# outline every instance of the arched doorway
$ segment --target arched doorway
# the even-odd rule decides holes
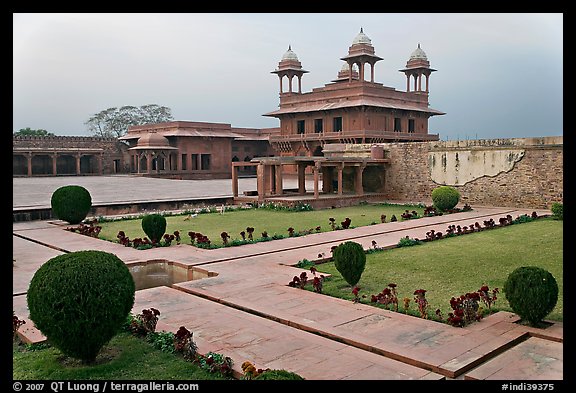
[[[27,175],[28,173],[28,165],[27,158],[23,155],[13,155],[13,175]]]
[[[76,173],[76,161],[74,156],[68,155],[57,155],[57,174],[68,174],[68,175]]]
[[[52,174],[52,157],[48,155],[36,155],[32,157],[32,175],[43,175]]]

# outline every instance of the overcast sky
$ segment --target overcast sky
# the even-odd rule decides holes
[[[402,91],[406,90],[406,77],[400,71],[419,42],[435,71],[430,78],[430,106],[447,114],[430,118],[429,129],[443,140],[563,135],[563,15],[559,13],[527,14],[419,13],[401,14],[284,14],[280,13],[264,14],[95,14],[13,14],[13,131],[28,127],[45,129],[57,135],[89,135],[84,124],[93,114],[113,106],[156,104],[171,108],[175,120],[229,123],[233,126],[261,128],[279,126],[279,120],[261,115],[279,108],[279,78],[272,73],[290,44],[308,73],[302,79],[303,92],[308,92],[335,79],[350,45],[361,28],[372,41],[376,54],[384,59],[375,65],[375,81]]]

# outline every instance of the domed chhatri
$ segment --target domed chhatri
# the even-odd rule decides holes
[[[297,56],[295,52],[291,50],[291,45],[289,45],[289,47],[287,51],[284,54],[282,58],[282,60],[292,60],[299,61]]]
[[[348,50],[347,56],[340,58],[344,60],[350,67],[353,71],[352,65],[356,64],[359,70],[357,79],[362,82],[364,82],[365,65],[370,64],[370,82],[374,84],[374,64],[383,59],[375,54],[375,50],[371,43],[371,39],[363,32],[363,28],[361,28],[359,33],[357,34]],[[350,83],[353,79],[353,72],[348,74]]]
[[[411,92],[411,81],[413,81],[413,87],[412,92],[423,93],[429,93],[429,80],[430,74],[437,70],[430,68],[430,64],[426,54],[421,48],[419,42],[417,47],[411,54],[406,64],[406,68],[399,71],[405,73],[407,80],[407,92]],[[422,87],[422,75],[425,79],[425,88]]]
[[[363,28],[361,28],[359,33],[358,34],[354,39],[352,43],[352,45],[359,44],[363,44],[372,45],[371,43],[371,39],[363,32]]]
[[[284,54],[278,65],[277,69],[271,72],[278,75],[280,82],[280,94],[284,94],[282,81],[285,76],[288,80],[288,93],[292,95],[293,91],[292,82],[295,76],[298,80],[298,93],[300,94],[302,90],[301,85],[301,79],[303,74],[309,72],[301,68],[302,67],[301,63],[298,58],[295,52],[291,49],[291,45],[289,45],[288,50]]]
[[[426,53],[422,50],[419,43],[417,48],[414,50],[410,56],[410,60],[415,60],[419,59],[428,61]]]
[[[170,147],[169,142],[166,137],[158,133],[148,133],[141,137],[138,141],[137,146],[142,147]]]

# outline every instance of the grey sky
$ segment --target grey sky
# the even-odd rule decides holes
[[[261,116],[278,108],[279,81],[277,75],[271,74],[290,44],[304,67],[309,72],[302,79],[303,92],[310,91],[335,79],[350,45],[361,27],[371,39],[377,55],[383,58],[375,67],[375,81],[402,91],[406,89],[406,78],[400,71],[419,42],[436,72],[430,77],[430,106],[448,114],[430,118],[429,129],[443,140],[563,135],[563,15],[559,13],[529,14],[439,14],[322,14],[85,14],[13,14],[13,131],[27,127],[45,129],[58,135],[88,135],[84,122],[93,114],[110,107],[130,105],[160,104],[171,108],[175,120],[218,122],[240,127],[277,127],[278,119]]]

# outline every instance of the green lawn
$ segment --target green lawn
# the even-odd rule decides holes
[[[338,226],[346,217],[351,218],[351,227],[365,226],[374,223],[380,223],[381,214],[387,215],[386,221],[389,222],[392,215],[396,215],[397,219],[402,221],[401,214],[407,209],[417,211],[421,218],[424,208],[417,206],[407,205],[371,204],[343,208],[296,212],[286,211],[277,211],[265,209],[256,209],[229,211],[223,214],[217,213],[200,214],[193,218],[185,220],[188,216],[166,216],[167,224],[166,233],[172,234],[176,229],[180,232],[183,243],[189,244],[190,240],[188,232],[199,232],[207,236],[211,240],[212,244],[219,245],[223,244],[220,234],[225,230],[230,236],[229,242],[235,239],[241,240],[240,232],[245,231],[247,226],[255,228],[254,239],[261,237],[261,233],[266,231],[270,237],[276,234],[288,237],[288,227],[293,227],[295,232],[312,229],[320,226],[323,233],[332,230],[330,225],[329,218],[334,218]],[[102,227],[99,237],[106,240],[117,241],[117,233],[122,230],[131,239],[146,236],[141,227],[141,219],[133,219],[99,223]]]
[[[13,380],[20,380],[165,380],[204,380],[227,379],[219,375],[210,373],[176,355],[157,350],[143,339],[137,338],[127,333],[120,333],[106,345],[96,359],[96,364],[89,366],[83,365],[77,360],[65,356],[56,348],[50,348],[34,351],[26,351],[23,346],[13,345]]]
[[[399,306],[402,310],[402,299],[406,297],[413,299],[413,292],[418,289],[425,289],[432,315],[437,308],[441,309],[445,318],[451,310],[449,301],[452,296],[459,296],[468,292],[475,292],[485,283],[491,290],[496,287],[501,290],[508,275],[516,268],[522,266],[537,266],[550,271],[557,281],[559,288],[559,297],[557,305],[547,318],[558,321],[563,321],[563,222],[544,217],[535,221],[424,243],[416,246],[397,248],[368,255],[365,270],[358,284],[361,289],[360,293],[368,296],[362,302],[369,302],[371,295],[380,292],[390,283],[397,284]],[[353,300],[351,289],[332,263],[317,265],[319,271],[333,274],[332,278],[324,283],[323,293],[334,296]],[[502,291],[495,305],[498,310],[512,311]],[[418,311],[412,300],[410,310]]]

